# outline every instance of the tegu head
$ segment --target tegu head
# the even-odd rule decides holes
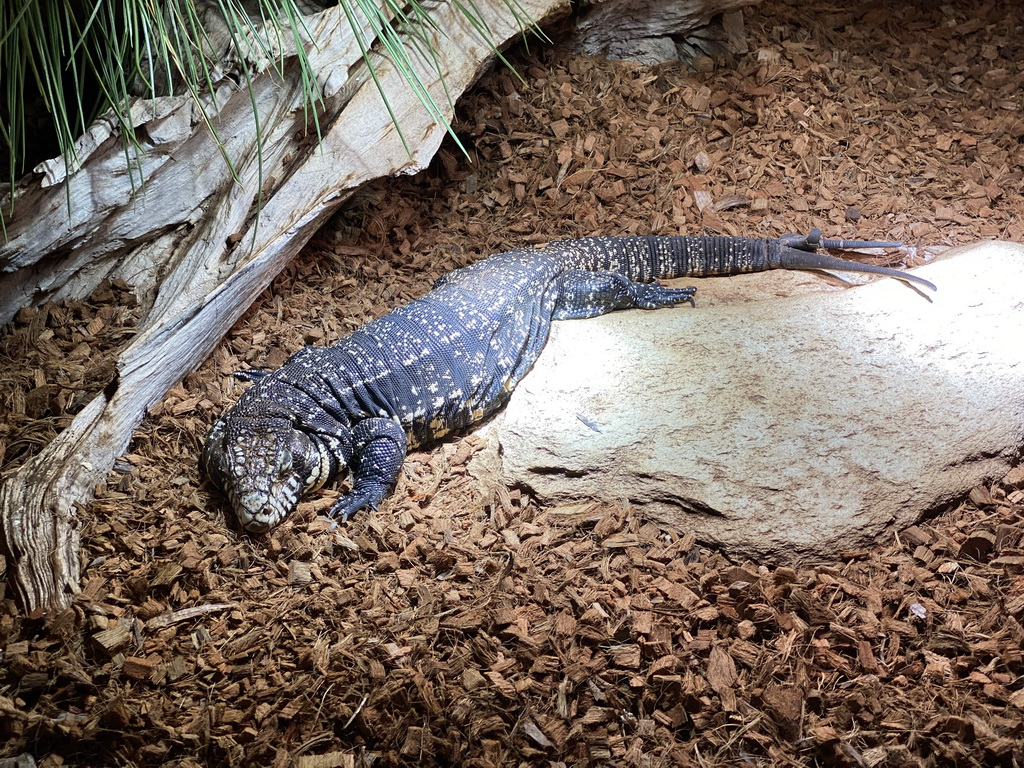
[[[217,421],[208,435],[203,451],[203,462],[207,472],[216,485],[225,491],[242,526],[252,533],[262,533],[279,524],[294,510],[303,494],[321,487],[331,476],[331,459],[310,436],[296,428],[285,418],[249,418],[229,414]]]

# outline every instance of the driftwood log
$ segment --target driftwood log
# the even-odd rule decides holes
[[[29,614],[65,608],[80,586],[78,511],[127,445],[146,411],[203,359],[298,250],[361,184],[384,175],[414,173],[426,165],[439,146],[447,127],[426,112],[400,73],[383,59],[377,64],[378,77],[409,145],[407,151],[362,60],[358,44],[343,13],[337,7],[306,17],[306,50],[322,97],[320,142],[303,106],[302,86],[291,36],[281,36],[281,72],[265,67],[253,77],[251,91],[228,71],[205,104],[222,145],[218,145],[191,97],[175,96],[137,101],[131,113],[142,143],[126,155],[112,120],[99,119],[81,139],[73,167],[58,159],[46,162],[14,189],[15,216],[6,223],[7,241],[0,243],[0,322],[7,322],[20,307],[89,294],[103,279],[120,279],[133,286],[143,314],[136,337],[121,351],[113,378],[50,445],[0,482],[0,542],[15,595]],[[493,51],[451,4],[439,4],[431,11],[444,35],[429,29],[446,80],[442,86],[432,65],[422,62],[419,71],[439,106],[469,87],[493,58]],[[517,37],[523,28],[500,0],[477,0],[475,6],[500,45]],[[518,0],[521,11],[539,23],[569,12],[567,0]],[[702,11],[692,16],[705,26],[718,9],[734,10],[737,0],[687,0]],[[259,118],[262,152],[257,152],[254,105]]]
[[[590,55],[604,55],[610,58],[627,59],[650,65],[681,59],[689,64],[700,65],[695,60],[702,55],[718,56],[743,53],[747,50],[741,9],[761,0],[706,0],[702,2],[668,2],[664,0],[592,0],[584,3],[570,39],[577,48]]]

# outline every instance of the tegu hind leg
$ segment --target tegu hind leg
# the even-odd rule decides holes
[[[553,317],[558,320],[571,319],[581,319],[599,316],[615,310],[634,308],[651,309],[674,306],[678,303],[687,302],[693,305],[696,287],[677,289],[665,287],[657,283],[637,283],[620,274],[612,272],[593,272],[581,270],[571,270],[560,275],[556,281],[557,301]]]
[[[333,505],[329,514],[343,522],[356,512],[366,507],[375,508],[394,485],[405,459],[407,448],[407,436],[399,424],[387,418],[377,417],[360,421],[352,430],[353,446],[352,464],[355,468],[352,490]]]

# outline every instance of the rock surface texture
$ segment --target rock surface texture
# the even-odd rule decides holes
[[[705,307],[619,313],[592,320],[557,323],[544,355],[514,394],[498,430],[506,481],[527,486],[543,501],[557,504],[589,499],[631,502],[655,519],[668,522],[734,554],[784,561],[837,554],[863,545],[891,528],[910,525],[925,513],[956,500],[975,485],[1005,473],[1024,444],[1024,244],[986,242],[949,251],[946,257],[916,271],[940,286],[937,294],[924,295],[896,280],[882,280],[846,291]]]

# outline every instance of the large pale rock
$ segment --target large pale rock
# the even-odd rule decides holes
[[[905,526],[965,494],[972,486],[1005,473],[1024,443],[1024,245],[989,242],[950,251],[948,257],[916,271],[939,285],[939,292],[925,294],[888,278],[849,290],[730,305],[617,313],[593,320],[558,323],[540,361],[516,391],[498,429],[506,480],[523,484],[549,504],[591,499],[631,502],[649,514],[737,554],[781,561],[836,553],[868,543],[894,526]]]

